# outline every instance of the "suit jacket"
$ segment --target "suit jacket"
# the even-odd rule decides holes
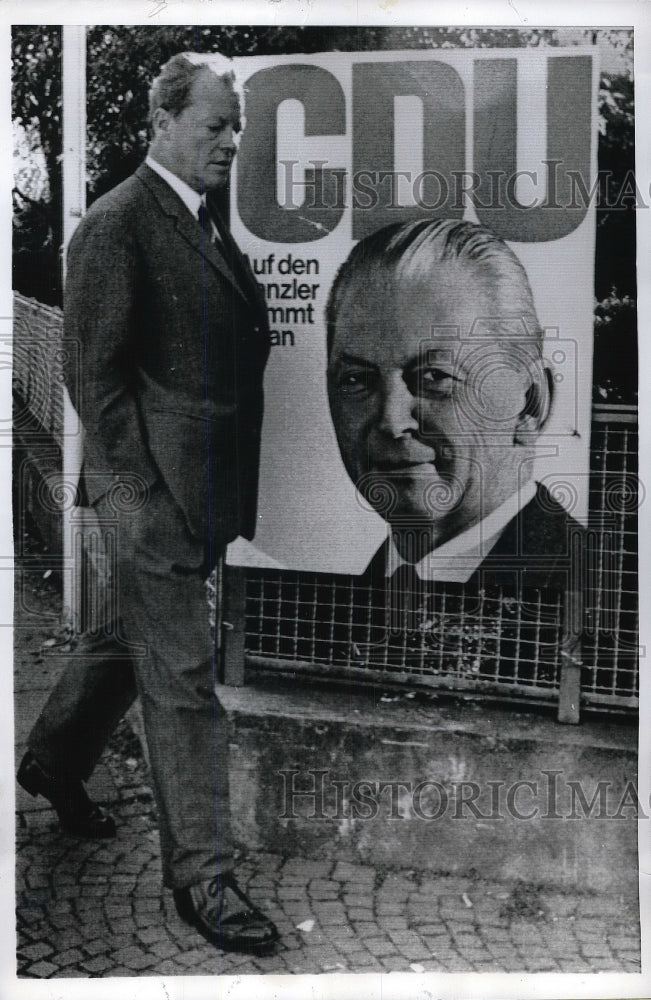
[[[223,545],[239,534],[252,538],[255,528],[260,439],[263,408],[263,374],[270,347],[265,301],[247,263],[226,231],[223,245],[212,246],[179,197],[154,170],[143,164],[130,178],[92,204],[70,243],[64,319],[68,354],[67,377],[72,400],[85,427],[84,481],[89,503],[93,503],[115,483],[130,482],[143,489],[161,479],[169,489],[194,535]]]
[[[458,670],[460,664],[481,663],[484,679],[492,675],[502,681],[517,676],[520,682],[552,683],[557,677],[559,631],[555,608],[568,590],[581,590],[584,580],[583,550],[585,530],[550,494],[544,486],[538,485],[534,498],[509,522],[498,541],[466,583],[426,582],[403,595],[392,589],[385,574],[388,543],[382,545],[359,580],[360,592],[351,602],[365,608],[370,595],[371,607],[359,641],[377,644],[375,653],[371,647],[371,657],[402,668],[412,662],[419,671],[428,660]],[[422,646],[420,633],[415,630],[413,648],[400,630],[419,627],[418,611],[410,618],[411,607],[426,607],[425,617],[435,623]],[[342,633],[341,650],[346,651],[351,639]],[[397,630],[394,637],[386,630],[389,624]]]
[[[555,500],[544,486],[538,484],[535,496],[508,524],[493,548],[464,586],[470,590],[476,587],[534,588],[564,591],[577,582],[582,560],[582,549],[585,532],[582,526]],[[388,543],[384,543],[376,553],[362,577],[366,585],[382,588],[385,577]]]

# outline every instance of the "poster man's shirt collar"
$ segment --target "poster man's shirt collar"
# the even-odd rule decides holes
[[[419,578],[424,580],[463,583],[467,582],[492,549],[510,521],[532,500],[536,492],[536,481],[530,480],[489,515],[424,556],[414,567]],[[390,578],[405,561],[397,550],[394,541],[390,539],[387,547],[386,576]]]

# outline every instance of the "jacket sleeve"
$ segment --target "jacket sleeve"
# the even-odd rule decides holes
[[[89,447],[105,472],[117,477],[127,475],[141,478],[143,486],[151,486],[160,475],[149,450],[136,397],[137,341],[137,299],[140,284],[137,240],[133,228],[120,212],[110,210],[85,217],[70,244],[65,295],[64,325],[68,356],[73,362],[67,366],[66,375],[72,401],[81,419]]]

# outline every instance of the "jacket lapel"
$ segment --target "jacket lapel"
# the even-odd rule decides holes
[[[242,283],[235,274],[226,257],[215,244],[205,238],[198,223],[178,196],[162,178],[144,163],[136,170],[136,175],[145,185],[157,201],[163,213],[174,220],[178,233],[201,258],[208,262],[232,284],[247,304],[251,304],[252,293],[245,290]],[[225,250],[229,253],[229,244],[225,242]],[[254,295],[254,302],[258,305],[258,298]],[[234,241],[230,240],[234,247]]]
[[[528,587],[562,589],[567,588],[571,563],[572,537],[584,530],[551,496],[545,487],[538,484],[536,495],[512,520],[480,568],[484,585],[501,585],[513,567],[518,571],[524,584]]]
[[[253,300],[261,311],[266,322],[267,311],[265,297],[251,269],[248,259],[240,250],[223,218],[217,209],[208,197],[209,210],[218,230],[226,252],[227,261],[230,265],[230,269],[239,281],[242,287],[246,290],[249,300]]]

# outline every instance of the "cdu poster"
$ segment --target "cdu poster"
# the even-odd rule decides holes
[[[236,62],[238,76],[245,89],[245,125],[231,183],[231,227],[236,240],[248,257],[266,298],[273,345],[265,381],[265,407],[258,526],[253,544],[239,539],[228,550],[231,564],[359,574],[387,535],[387,524],[357,491],[341,460],[327,401],[325,304],[336,271],[359,240],[392,223],[424,219],[456,219],[482,223],[508,243],[526,269],[544,336],[544,356],[553,375],[555,400],[550,419],[536,443],[536,475],[579,521],[586,519],[591,406],[596,165],[596,97],[598,66],[594,48],[398,51],[240,58]]]

